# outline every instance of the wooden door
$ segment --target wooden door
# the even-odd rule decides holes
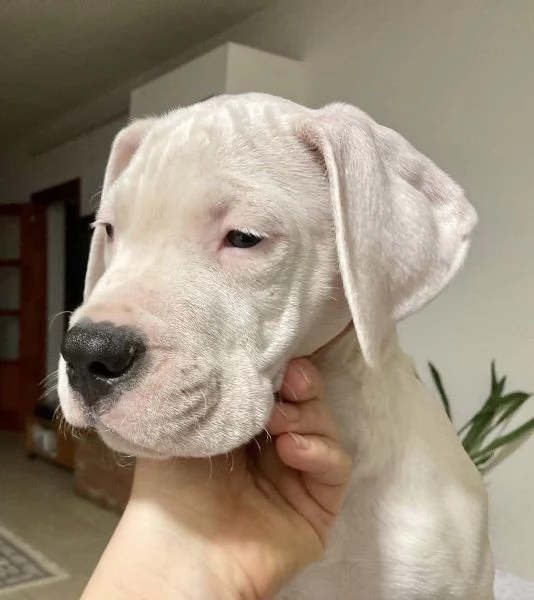
[[[47,283],[46,262],[46,207],[33,203],[15,205],[0,205],[0,429],[23,429],[41,393],[41,385],[45,372],[46,348],[46,287]]]

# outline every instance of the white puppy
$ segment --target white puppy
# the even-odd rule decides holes
[[[206,456],[227,452],[251,440],[267,423],[285,366],[291,357],[311,355],[326,380],[325,398],[341,429],[342,440],[353,456],[355,465],[348,498],[334,530],[326,558],[301,574],[278,598],[329,600],[486,600],[492,598],[493,568],[487,533],[487,501],[483,482],[461,446],[443,410],[418,381],[411,360],[398,348],[395,323],[427,303],[449,282],[464,260],[477,215],[458,185],[394,131],[379,125],[355,107],[336,104],[315,111],[269,95],[222,96],[157,118],[136,121],[118,135],[111,152],[89,260],[84,303],[73,315],[60,360],[60,399],[66,417],[74,426],[94,426],[111,448],[144,456]]]

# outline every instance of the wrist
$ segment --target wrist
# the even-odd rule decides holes
[[[246,577],[224,552],[215,547],[212,542],[195,528],[190,526],[187,515],[170,514],[156,502],[136,499],[130,501],[121,521],[119,535],[121,544],[130,553],[138,548],[137,571],[144,572],[144,576],[165,586],[156,594],[152,591],[146,598],[170,598],[174,600],[182,597],[191,600],[260,600]]]

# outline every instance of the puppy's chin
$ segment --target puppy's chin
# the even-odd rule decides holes
[[[254,438],[265,429],[262,427],[241,440],[229,441],[225,444],[212,447],[203,442],[199,444],[198,440],[185,440],[181,443],[167,444],[160,444],[158,449],[144,446],[129,440],[121,435],[106,428],[102,428],[97,425],[96,430],[106,445],[113,450],[121,454],[133,457],[160,460],[164,460],[172,458],[207,458],[216,456],[231,452],[251,442]]]
[[[124,455],[157,460],[164,460],[170,458],[170,456],[156,451],[152,449],[146,448],[124,439],[119,435],[108,430],[103,430],[97,427],[97,431],[104,442],[108,447],[117,452]]]

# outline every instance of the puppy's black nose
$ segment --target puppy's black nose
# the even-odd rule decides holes
[[[82,322],[68,330],[63,341],[61,351],[63,357],[67,364],[67,372],[70,386],[80,393],[87,404],[92,405],[123,383],[133,377],[139,372],[140,360],[146,351],[146,347],[143,336],[138,330],[124,326],[116,326],[108,322],[95,323],[87,321]]]

